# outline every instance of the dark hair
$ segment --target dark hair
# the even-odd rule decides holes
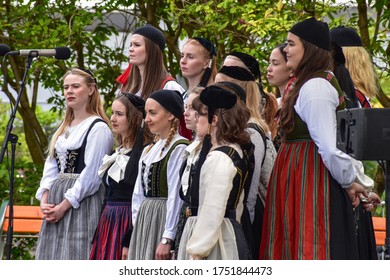
[[[332,65],[332,60],[330,51],[320,48],[300,38],[303,45],[304,50],[304,54],[302,59],[294,72],[294,76],[296,77],[296,81],[293,88],[291,90],[285,97],[283,105],[283,110],[281,110],[279,124],[280,134],[283,139],[289,133],[293,130],[295,124],[294,121],[294,106],[299,92],[301,87],[309,80],[317,75],[321,71],[330,70]]]
[[[249,135],[246,129],[247,128],[247,124],[250,118],[250,113],[248,109],[243,102],[237,102],[232,108],[228,109],[216,109],[215,113],[219,120],[217,125],[218,129],[216,135],[216,139],[219,144],[224,142],[235,143],[241,145],[248,143],[250,139]]]
[[[275,49],[279,49],[279,50],[283,57],[286,63],[287,61],[287,54],[284,50],[284,49],[287,45],[287,43],[282,43],[284,44],[280,44],[275,47]]]
[[[135,107],[126,95],[121,93],[117,95],[117,96],[114,100],[121,102],[125,106],[126,112],[126,118],[128,122],[128,134],[127,132],[128,138],[123,140],[121,135],[116,135],[117,142],[121,145],[125,143],[129,143],[134,146],[136,135],[138,130],[141,126],[143,120],[143,116],[142,112]],[[153,136],[146,125],[144,128],[144,144],[152,142]]]
[[[333,43],[331,44],[332,50],[333,62],[333,72],[339,84],[342,91],[343,91],[346,103],[346,108],[358,108],[358,101],[356,97],[355,91],[355,87],[352,79],[348,70],[345,66],[345,59],[343,55],[341,47]],[[341,59],[337,59],[338,56]]]
[[[143,80],[142,82],[139,68],[135,65],[133,65],[130,75],[123,87],[122,90],[128,92],[135,93],[141,90],[141,97],[145,100],[155,91],[161,89],[162,82],[168,74],[163,62],[163,54],[159,46],[152,41],[146,37],[144,37],[145,45],[146,58],[144,74]]]
[[[275,117],[278,110],[278,103],[276,97],[271,93],[269,93],[265,92],[260,82],[259,81],[258,85],[261,96],[260,104],[261,108],[261,115],[265,121],[268,126],[268,127],[271,132],[273,138],[276,133],[276,129],[277,130],[276,126]]]
[[[283,58],[286,63],[287,63],[287,54],[284,50],[284,49],[287,45],[287,43],[283,43],[278,45],[273,49],[278,49]],[[280,91],[278,87],[275,87],[275,97],[277,98],[281,97],[281,95]],[[276,128],[275,126],[274,131]]]
[[[232,108],[228,109],[216,109],[215,112],[219,120],[217,125],[218,129],[216,135],[216,139],[218,143],[228,142],[229,143],[235,143],[240,145],[248,143],[250,140],[249,134],[246,130],[250,115],[249,111],[243,102],[237,102]],[[208,112],[208,107],[201,101],[199,96],[193,100],[192,105],[193,109],[199,113],[203,114]],[[229,90],[228,87],[224,87],[224,89]],[[234,92],[231,90],[232,94]]]
[[[193,110],[202,113],[200,114],[204,114],[208,112],[208,109],[206,105],[200,101],[200,97],[198,96],[194,98],[192,102],[192,106]]]

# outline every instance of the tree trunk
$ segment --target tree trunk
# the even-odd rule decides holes
[[[18,107],[18,111],[23,121],[23,126],[25,134],[25,139],[33,161],[36,164],[43,164],[45,159],[45,150],[48,145],[48,140],[43,129],[36,116],[35,110],[36,106],[30,106],[28,98],[25,87],[22,92],[20,97],[20,101]],[[12,84],[15,91],[19,93],[19,84],[21,77],[21,73],[14,71],[17,83]],[[4,91],[9,98],[15,107],[16,99],[8,89]],[[32,96],[37,95],[37,91],[34,91]],[[10,62],[14,67],[14,60]],[[17,87],[14,85],[18,85]]]
[[[390,99],[383,90],[379,85],[377,98],[378,100],[384,108],[390,108]]]

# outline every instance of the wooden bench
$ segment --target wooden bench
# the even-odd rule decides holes
[[[14,205],[13,208],[14,217],[13,222],[13,237],[30,237],[37,238],[43,221],[42,214],[39,206],[24,206]],[[0,209],[0,261],[4,248],[8,229],[9,221],[9,210],[8,201],[6,200],[1,204]]]
[[[385,245],[386,229],[386,222],[385,217],[372,217],[373,222],[373,226],[375,235],[376,243],[377,246],[383,246]]]
[[[14,235],[16,238],[18,233],[22,233],[22,236],[26,236],[26,234],[36,234],[32,236],[36,236],[39,232],[42,224],[42,214],[39,206],[14,206],[14,212],[13,229]],[[9,220],[9,208],[8,206],[6,211],[5,218],[3,224],[3,232],[7,232],[8,228]]]

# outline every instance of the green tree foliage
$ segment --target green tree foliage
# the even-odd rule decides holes
[[[21,205],[37,205],[38,201],[34,197],[42,176],[43,164],[37,164],[32,162],[28,148],[24,137],[23,126],[20,115],[17,113],[14,124],[13,133],[17,135],[19,144],[16,147],[15,166],[14,175],[14,203]],[[11,152],[5,154],[3,162],[0,166],[0,204],[3,199],[9,198],[11,161]],[[51,111],[43,111],[41,107],[37,106],[37,118],[46,134],[50,137],[59,123],[58,114]],[[5,130],[8,120],[10,110],[10,106],[4,104],[0,102],[0,128]],[[1,137],[0,141],[3,142],[3,137]]]
[[[94,5],[88,8],[80,7],[80,1],[70,0],[66,1],[19,1],[0,1],[0,43],[6,44],[13,50],[37,48],[38,49],[46,49],[61,46],[71,47],[72,53],[70,60],[63,61],[52,58],[44,58],[34,59],[28,74],[27,87],[22,91],[18,111],[22,119],[25,137],[33,162],[40,164],[44,163],[45,151],[48,145],[48,137],[36,115],[36,110],[39,84],[50,89],[55,93],[61,92],[61,78],[67,68],[74,66],[95,69],[96,74],[102,94],[110,101],[117,87],[114,82],[115,78],[119,75],[121,62],[127,59],[123,53],[124,43],[113,47],[106,46],[110,36],[117,36],[118,32],[113,26],[105,23],[107,11],[113,11],[116,7],[110,3],[93,1]],[[13,56],[5,61],[8,75],[8,86],[1,80],[2,89],[14,105],[25,68],[27,57]],[[64,105],[62,95],[54,94],[48,101],[54,105],[53,110],[61,113]]]
[[[158,27],[164,26],[163,30],[167,38],[168,49],[167,56],[167,63],[172,74],[180,74],[178,62],[180,58],[177,39],[185,39],[186,37],[201,36],[209,38],[217,45],[219,63],[231,50],[240,50],[251,54],[258,58],[261,64],[261,69],[265,72],[269,54],[273,47],[285,41],[286,36],[290,27],[297,22],[311,16],[328,21],[331,27],[343,24],[353,27],[361,32],[363,41],[375,42],[375,44],[364,44],[373,55],[379,69],[387,69],[388,56],[386,52],[390,49],[383,39],[389,31],[388,25],[389,17],[388,7],[384,1],[339,1],[335,0],[319,1],[315,0],[293,1],[272,0],[254,1],[248,1],[224,0],[220,1],[194,0],[187,1],[179,0],[171,0],[167,1],[119,1],[123,5],[132,7],[131,11],[124,10],[133,14],[143,23],[148,22]],[[378,98],[383,107],[389,107],[387,101],[388,97],[381,91]],[[356,9],[365,6],[371,13],[365,12],[363,8]],[[362,22],[366,22],[365,26]]]

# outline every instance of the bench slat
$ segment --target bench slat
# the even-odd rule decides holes
[[[377,246],[382,246],[385,244],[386,230],[386,221],[385,217],[372,217],[374,231],[375,235],[376,243]]]
[[[14,211],[14,218],[17,219],[23,218],[28,219],[42,219],[43,214],[42,213],[39,206],[25,206],[15,205],[14,207],[13,205]],[[7,210],[5,216],[7,219],[9,216],[9,207],[7,207]]]
[[[42,219],[43,215],[41,211],[39,206],[26,206],[14,205],[14,210],[13,231],[16,233],[39,233],[42,223]],[[9,208],[8,206],[6,211],[3,226],[3,232],[7,232],[8,228],[9,220]]]
[[[385,244],[385,240],[386,234],[385,232],[375,231],[375,235],[376,243],[377,246],[384,246]]]
[[[39,233],[42,224],[42,220],[22,219],[14,219],[13,227],[13,231],[16,233]],[[3,227],[3,231],[7,233],[9,220],[7,218],[4,222]]]

